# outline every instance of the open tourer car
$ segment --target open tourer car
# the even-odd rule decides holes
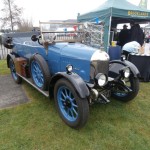
[[[29,83],[40,92],[47,96],[54,97],[56,107],[61,118],[67,125],[73,128],[78,129],[84,126],[88,120],[89,112],[89,105],[96,103],[101,103],[106,104],[110,102],[110,97],[112,97],[123,102],[127,102],[133,100],[137,96],[139,89],[139,70],[130,62],[123,59],[110,61],[109,56],[103,49],[90,46],[85,44],[86,35],[91,35],[91,33],[84,32],[84,25],[80,23],[73,24],[73,23],[56,23],[59,25],[55,26],[53,24],[47,22],[48,26],[41,26],[47,24],[40,22],[40,31],[36,32],[17,33],[7,34],[3,34],[3,43],[6,48],[12,49],[12,52],[7,57],[7,64],[10,69],[13,78],[16,83],[20,84],[23,79]],[[74,30],[68,31],[67,30],[70,26],[74,26]],[[61,27],[61,31],[57,30]]]

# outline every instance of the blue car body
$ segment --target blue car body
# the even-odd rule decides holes
[[[77,73],[85,82],[90,82],[90,68],[91,58],[95,51],[99,50],[98,49],[90,47],[80,43],[57,43],[53,45],[49,45],[48,47],[48,51],[46,53],[46,50],[37,42],[35,42],[31,41],[31,37],[19,37],[21,38],[16,37],[18,38],[13,38],[14,48],[13,47],[13,52],[24,58],[30,59],[33,54],[37,53],[41,55],[47,62],[52,75],[56,74],[58,72],[65,72],[66,70],[66,66],[69,64],[73,65],[73,72]]]

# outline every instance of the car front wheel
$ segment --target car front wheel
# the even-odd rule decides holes
[[[75,88],[71,85],[69,81],[65,79],[62,79],[58,80],[55,86],[54,91],[54,97],[56,106],[59,114],[63,121],[68,125],[73,128],[78,129],[84,126],[88,119],[89,109],[89,105],[87,99],[81,99],[76,92]]]
[[[136,97],[138,93],[139,89],[139,79],[134,77],[130,77],[130,78],[125,80],[125,79],[121,81],[117,81],[121,83],[115,86],[115,87],[112,91],[112,96],[117,99],[121,101],[126,102],[130,101]],[[123,88],[126,86],[128,88]],[[130,89],[130,91],[128,90],[126,89]]]

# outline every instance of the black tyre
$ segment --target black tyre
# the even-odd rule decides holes
[[[65,79],[61,79],[59,80],[58,80],[54,88],[54,97],[56,106],[59,114],[63,121],[69,126],[73,128],[78,129],[84,126],[88,119],[89,111],[89,105],[87,99],[82,99],[77,95],[76,90],[70,83],[70,82]]]
[[[48,85],[50,80],[50,74],[49,69],[47,63],[41,55],[37,54],[36,54],[31,58],[30,63],[30,70],[32,79],[35,85],[42,90],[46,90],[48,89]]]
[[[12,77],[17,84],[21,84],[22,80],[22,78],[16,74],[15,64],[14,63],[12,59],[10,58],[9,62],[9,66],[11,73]]]
[[[120,81],[118,82],[122,82],[122,84],[126,85],[128,88],[132,90],[133,91],[128,92],[130,91],[126,92],[128,91],[126,90],[121,86],[117,85],[119,86],[115,86],[115,87],[112,91],[112,97],[113,97],[118,100],[125,102],[131,101],[133,99],[137,96],[139,89],[139,79],[134,77],[130,77],[126,82],[126,80]]]

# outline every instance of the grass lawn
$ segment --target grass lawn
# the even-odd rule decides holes
[[[0,75],[5,75],[10,73],[10,71],[7,67],[7,61],[5,60],[0,60]]]
[[[54,101],[49,99],[45,97],[29,85],[26,83],[24,81],[22,85],[26,92],[26,93],[30,99],[30,102],[13,108],[5,109],[0,110],[0,150],[150,150],[150,93],[149,91],[150,87],[150,83],[141,83],[141,89],[137,97],[132,101],[128,103],[122,103],[112,99],[111,103],[106,105],[100,104],[96,104],[90,107],[90,114],[89,119],[85,127],[80,130],[75,130],[70,128],[62,122],[56,111]],[[6,63],[0,60],[0,74],[8,74],[9,72],[6,68]]]

